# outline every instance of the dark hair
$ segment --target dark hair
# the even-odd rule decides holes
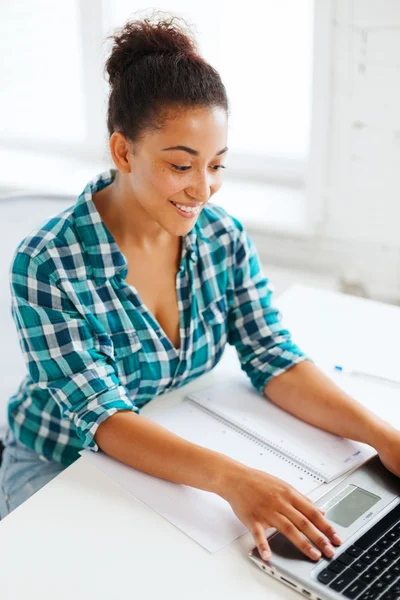
[[[107,38],[113,40],[111,53],[105,64],[110,86],[107,123],[109,136],[115,131],[120,131],[132,142],[137,141],[145,130],[161,127],[171,108],[182,110],[193,107],[223,107],[229,115],[229,104],[225,88],[217,71],[198,54],[195,41],[185,29],[177,24],[178,17],[157,20],[157,16],[163,11],[156,11],[151,17],[130,21]]]

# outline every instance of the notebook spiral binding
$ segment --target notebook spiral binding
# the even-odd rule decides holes
[[[241,435],[251,440],[266,450],[295,467],[300,471],[304,472],[318,482],[323,483],[327,480],[322,472],[317,472],[310,463],[303,461],[300,464],[297,457],[289,451],[261,436],[246,426],[236,424],[222,415],[219,411],[215,409],[211,410],[200,402],[192,397],[188,397],[188,401],[192,403],[199,408]]]

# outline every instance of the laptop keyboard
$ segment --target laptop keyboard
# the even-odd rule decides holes
[[[370,529],[355,541],[353,545],[330,561],[327,568],[323,569],[317,576],[318,581],[339,593],[346,598],[361,600],[400,600],[400,505],[398,505]]]

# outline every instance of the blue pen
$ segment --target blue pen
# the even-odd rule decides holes
[[[342,373],[361,377],[365,377],[374,379],[388,383],[400,385],[400,380],[395,380],[378,375],[370,373],[362,372],[357,370],[353,370],[347,369],[339,365],[335,365],[334,368],[337,371]]]

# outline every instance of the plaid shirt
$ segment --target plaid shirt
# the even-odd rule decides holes
[[[271,305],[272,285],[262,274],[255,247],[240,222],[220,207],[209,202],[202,210],[192,230],[183,237],[180,268],[175,278],[180,316],[181,348],[177,350],[142,301],[134,287],[126,283],[127,262],[96,209],[91,196],[113,182],[116,172],[112,169],[91,180],[74,204],[34,230],[17,246],[10,268],[12,312],[28,373],[9,402],[8,411],[9,425],[18,439],[43,457],[68,465],[77,459],[82,448],[98,449],[94,436],[99,425],[119,410],[137,411],[155,396],[180,387],[210,370],[218,363],[227,342],[235,346],[242,368],[260,393],[269,380],[306,358],[282,326],[278,310]]]

